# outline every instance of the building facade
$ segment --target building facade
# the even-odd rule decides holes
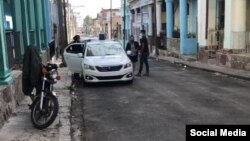
[[[196,55],[197,53],[197,35],[196,37],[197,31],[197,10],[198,6],[197,4],[197,0],[180,0],[176,1],[172,0],[166,0],[166,7],[167,11],[166,14],[167,20],[166,18],[167,28],[166,26],[167,49],[171,52],[178,55],[178,56],[185,55]]]
[[[198,34],[199,54],[198,59],[201,61],[206,62],[210,59],[216,59],[216,64],[230,67],[240,69],[247,69],[250,64],[250,55],[249,57],[250,49],[250,21],[248,18],[250,15],[250,1],[246,0],[211,0],[207,1],[198,1]]]
[[[120,9],[102,9],[102,10],[99,15],[100,15],[101,19],[102,31],[103,32],[105,33],[107,38],[109,39],[113,39],[117,38],[118,34],[117,27],[118,29],[121,25],[121,22]]]
[[[152,52],[155,53],[155,49],[165,50],[179,56],[182,55],[195,55],[197,52],[197,25],[198,5],[197,0],[128,0],[131,14],[131,19],[130,23],[131,27],[131,34],[135,35],[138,42],[139,38],[139,33],[141,29],[145,30],[149,40],[149,44]]]
[[[30,1],[22,0],[2,0],[0,3],[0,16],[1,20],[0,23],[0,37],[1,42],[0,47],[0,85],[8,84],[12,83],[12,79],[10,74],[10,70],[17,64],[20,64],[22,61],[22,57],[26,48],[33,43],[36,47],[37,51],[41,54],[43,61],[46,61],[48,57],[46,51],[48,47],[48,43],[51,37],[50,31],[49,0],[28,0]]]
[[[199,23],[199,43],[200,47],[211,46],[219,46],[215,49],[238,49],[242,50],[246,49],[246,38],[245,38],[247,34],[250,30],[250,20],[247,18],[250,14],[250,2],[246,0],[240,0],[236,1],[232,0],[212,0],[208,1],[198,1],[199,7],[199,14],[198,19]]]

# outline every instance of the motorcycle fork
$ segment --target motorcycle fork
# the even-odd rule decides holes
[[[45,83],[46,79],[44,75],[43,79],[42,88],[40,102],[40,110],[44,109],[43,108],[44,92],[45,90]]]

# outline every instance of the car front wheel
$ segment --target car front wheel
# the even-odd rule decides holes
[[[134,82],[133,78],[132,80],[127,81],[128,84],[133,84],[133,80]]]

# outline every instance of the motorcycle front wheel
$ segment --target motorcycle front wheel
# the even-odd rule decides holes
[[[48,94],[44,97],[43,104],[43,109],[40,109],[40,98],[36,98],[31,109],[31,119],[33,124],[35,128],[39,129],[43,129],[46,128],[52,124],[56,118],[58,113],[59,107],[58,101],[56,97],[50,94]]]

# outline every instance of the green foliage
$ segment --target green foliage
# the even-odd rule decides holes
[[[88,35],[92,33],[92,30],[91,29],[93,25],[93,18],[88,15],[84,18],[84,27],[83,25],[86,34],[88,34]]]
[[[187,37],[190,38],[196,38],[196,33],[192,32],[191,32],[187,34]]]

